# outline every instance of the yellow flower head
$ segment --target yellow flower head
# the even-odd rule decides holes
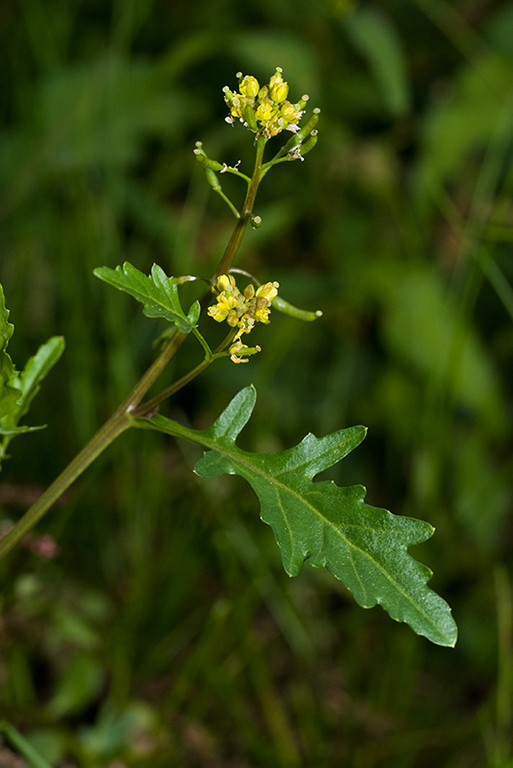
[[[248,361],[240,355],[249,355],[261,351],[259,347],[250,348],[243,344],[241,340],[242,335],[250,333],[257,322],[269,324],[270,304],[277,295],[279,286],[277,282],[270,282],[260,286],[256,290],[251,283],[241,292],[237,286],[233,275],[221,275],[216,282],[217,295],[215,304],[208,308],[208,314],[218,322],[226,321],[230,327],[238,329],[229,349],[232,361],[238,363]]]
[[[283,80],[281,68],[277,68],[267,85],[260,87],[258,80],[254,77],[238,73],[239,83],[239,92],[232,92],[226,85],[223,91],[225,100],[230,110],[230,115],[226,120],[233,124],[233,119],[237,118],[251,131],[269,138],[285,130],[297,132],[299,123],[309,96],[303,96],[299,103],[293,104],[287,100],[289,88],[288,83]]]

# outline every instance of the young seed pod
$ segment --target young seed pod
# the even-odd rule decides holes
[[[315,108],[312,114],[304,126],[296,133],[289,140],[282,149],[282,152],[289,152],[296,149],[311,133],[315,128],[318,122],[320,114],[320,108]]]
[[[320,108],[314,108],[313,113],[306,123],[298,132],[295,136],[296,141],[300,142],[304,141],[315,128],[318,122],[320,114]]]
[[[202,148],[197,146],[197,148],[193,151],[197,160],[206,168],[218,172],[224,169],[224,165],[223,164],[208,157],[207,157]]]
[[[213,190],[217,192],[221,192],[222,188],[220,183],[214,171],[207,167],[205,167],[205,172],[207,180],[210,185],[213,189]]]
[[[316,144],[318,139],[317,135],[317,131],[312,131],[309,138],[305,142],[301,144],[298,151],[299,151],[301,157],[304,157],[307,153],[313,149]]]
[[[294,306],[277,295],[272,301],[272,307],[283,313],[303,321],[312,322],[323,315],[322,310],[312,311],[303,310]]]

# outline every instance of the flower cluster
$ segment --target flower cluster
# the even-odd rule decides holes
[[[230,116],[225,119],[233,124],[234,118],[238,119],[249,129],[258,135],[262,135],[268,138],[276,135],[284,130],[288,130],[294,133],[298,131],[298,124],[303,114],[304,108],[308,99],[306,95],[297,103],[293,104],[287,100],[289,85],[283,80],[281,68],[277,68],[275,73],[270,79],[269,84],[260,87],[258,80],[253,76],[243,76],[238,72],[239,84],[239,92],[233,93],[227,85],[223,89],[225,101],[230,109]]]
[[[243,344],[241,340],[243,334],[251,331],[256,322],[269,323],[270,305],[272,301],[277,295],[278,283],[272,282],[266,283],[255,290],[254,285],[248,284],[242,293],[237,286],[234,277],[230,275],[222,275],[217,279],[216,287],[219,292],[216,304],[208,308],[208,314],[219,323],[225,321],[233,328],[239,328],[229,349],[231,360],[235,363],[248,362],[248,358],[241,357],[241,355],[251,355],[260,351],[260,347],[249,347]]]

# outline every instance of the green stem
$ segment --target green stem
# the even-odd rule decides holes
[[[47,489],[27,511],[8,534],[0,540],[0,559],[9,553],[36,524],[71,485],[116,438],[133,425],[133,419],[148,413],[206,369],[214,360],[221,356],[220,350],[226,346],[226,339],[214,354],[201,341],[206,353],[204,360],[187,374],[156,396],[141,405],[142,400],[150,388],[160,375],[188,335],[177,330],[162,352],[142,377],[125,400]],[[261,173],[264,150],[267,139],[261,136],[256,143],[256,156],[254,169],[248,188],[242,211],[218,268],[214,276],[214,282],[219,275],[228,273],[238,253],[254,204],[259,184],[262,177]]]
[[[36,524],[50,508],[95,459],[124,431],[131,426],[131,420],[124,409],[119,408],[95,434],[92,438],[63,471],[20,519],[9,533],[0,540],[0,558],[9,553],[18,543]]]
[[[33,768],[51,768],[51,766],[17,730],[12,724],[6,721],[0,721],[0,734],[3,734],[13,747],[30,763]]]
[[[161,353],[139,381],[125,400],[63,471],[18,521],[11,531],[0,540],[0,559],[9,553],[36,524],[71,485],[119,435],[131,426],[132,422],[131,412],[135,410],[146,393],[161,373],[187,336],[177,331]]]
[[[237,329],[233,329],[213,353],[199,332],[196,334],[199,339],[203,339],[204,347],[206,354],[204,360],[188,373],[155,396],[132,410],[130,414],[132,418],[138,418],[146,416],[152,412],[163,402],[177,392],[201,373],[215,360],[226,355],[223,351],[233,340]]]
[[[228,273],[236,257],[246,230],[248,222],[251,216],[258,188],[261,178],[261,170],[264,151],[267,140],[265,137],[259,137],[256,141],[256,156],[254,169],[243,206],[241,214],[219,265],[214,276],[214,283],[220,275]]]
[[[131,417],[136,418],[144,416],[152,412],[163,402],[182,388],[207,368],[216,358],[214,356],[210,357],[205,357],[203,361],[185,375],[157,395],[131,411]]]

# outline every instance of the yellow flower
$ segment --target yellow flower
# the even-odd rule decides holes
[[[257,289],[256,294],[257,299],[259,298],[263,298],[270,303],[277,296],[278,292],[279,283],[276,281],[272,282],[269,282],[261,286]]]
[[[226,321],[230,327],[238,329],[229,350],[232,361],[239,363],[248,361],[240,355],[250,355],[260,351],[259,347],[250,348],[243,344],[241,340],[242,335],[250,333],[257,322],[269,324],[270,304],[277,295],[277,290],[279,286],[277,282],[269,282],[255,289],[252,284],[248,284],[242,293],[236,285],[233,275],[220,275],[216,283],[216,287],[219,293],[216,299],[217,303],[208,308],[208,314],[218,322]]]
[[[273,118],[277,111],[275,106],[269,102],[261,102],[257,108],[256,113],[256,119],[264,125]]]
[[[242,76],[242,73],[238,73],[240,93],[230,91],[228,86],[223,87],[224,98],[230,110],[230,115],[226,120],[233,124],[233,118],[237,118],[251,131],[269,138],[285,130],[296,132],[308,97],[304,96],[298,104],[292,104],[286,100],[289,89],[288,83],[283,80],[281,68],[277,68],[274,75],[270,79],[269,84],[260,87],[257,79],[250,75]]]
[[[209,315],[218,322],[227,321],[229,325],[233,326],[237,325],[238,321],[236,310],[239,300],[240,293],[232,276],[222,275],[217,282],[217,288],[220,292],[217,298],[217,305],[210,306],[207,311]]]

